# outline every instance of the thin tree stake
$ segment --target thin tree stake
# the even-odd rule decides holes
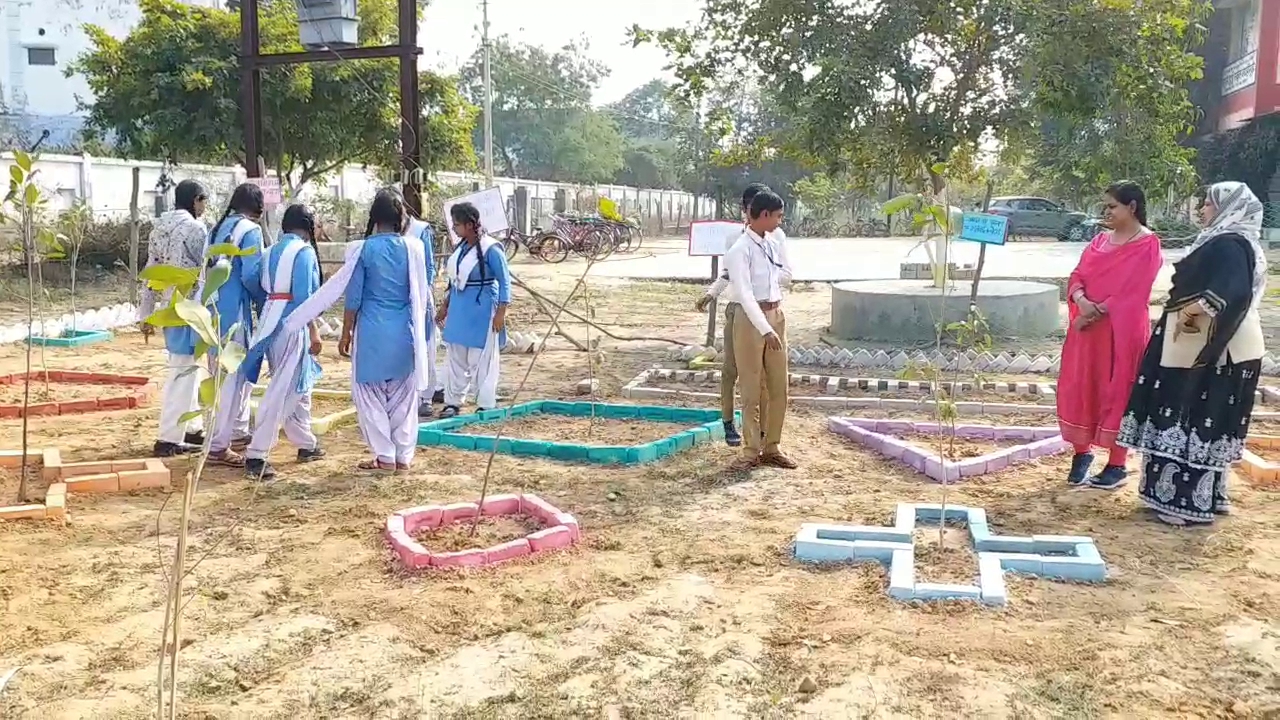
[[[582,273],[575,284],[564,304],[557,304],[558,310],[552,320],[547,332],[541,340],[520,383],[509,402],[509,406],[513,406],[523,390],[542,352],[545,348],[552,329],[558,321],[561,314],[569,312],[564,308],[585,282],[585,278],[595,263],[594,259],[588,259]],[[498,427],[487,459],[478,506],[482,507],[486,495],[493,462],[505,423],[505,419],[498,423]],[[469,537],[473,537],[477,531],[481,513],[477,512],[472,524]]]

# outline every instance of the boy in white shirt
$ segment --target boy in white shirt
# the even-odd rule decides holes
[[[774,234],[784,217],[784,203],[778,195],[768,190],[759,192],[752,200],[747,228],[724,258],[730,278],[730,294],[740,305],[734,317],[734,350],[743,401],[743,455],[734,469],[746,470],[762,464],[783,469],[794,469],[798,464],[779,449],[787,409],[788,373],[785,320],[781,307],[783,286],[789,273],[781,244]]]
[[[721,405],[726,444],[732,447],[741,446],[742,438],[734,424],[734,388],[739,375],[734,352],[733,336],[734,318],[740,306],[731,296],[726,305],[722,332],[723,342],[723,361],[721,375]],[[695,309],[702,312],[729,287],[730,280],[727,267],[708,288],[702,298],[695,302]],[[749,217],[749,212],[752,200],[762,191],[771,191],[764,183],[753,182],[744,189],[741,200],[741,209],[745,227]],[[785,259],[785,233],[780,227],[773,231],[781,245],[787,283],[791,278],[790,264]]]

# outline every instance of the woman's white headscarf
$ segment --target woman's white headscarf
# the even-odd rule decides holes
[[[1246,184],[1238,182],[1220,182],[1209,187],[1205,200],[1213,205],[1218,210],[1210,224],[1201,231],[1190,248],[1192,252],[1213,238],[1228,233],[1236,233],[1246,238],[1252,246],[1255,254],[1254,275],[1252,279],[1252,307],[1257,308],[1265,292],[1268,267],[1261,241],[1261,231],[1263,222],[1264,206]]]

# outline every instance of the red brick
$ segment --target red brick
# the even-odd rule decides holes
[[[486,550],[488,563],[493,564],[507,561],[530,555],[532,552],[532,548],[529,542],[526,538],[520,538]]]
[[[114,473],[103,473],[105,474],[90,475],[71,478],[65,478],[68,492],[85,494],[98,493],[113,493],[119,491],[119,476]]]
[[[437,568],[481,567],[487,564],[487,552],[481,548],[447,553],[433,553],[430,557],[430,567]]]
[[[99,462],[84,462],[66,463],[61,466],[61,470],[60,477],[67,478],[79,476],[92,475],[117,472],[118,470],[111,461],[103,461]]]
[[[59,403],[53,402],[43,403],[33,404],[26,407],[25,412],[27,417],[48,416],[60,415],[59,407]]]
[[[60,403],[60,414],[72,414],[92,412],[98,410],[98,403],[97,399],[82,400],[68,401]]]
[[[145,376],[131,375],[116,375],[118,376],[113,376],[115,384],[129,385],[144,386],[151,382],[150,378]]]
[[[116,396],[118,397],[100,398],[98,401],[98,410],[120,410],[129,409],[136,404],[136,399],[131,396]]]
[[[561,525],[531,533],[527,538],[534,553],[548,550],[568,547],[573,544],[573,536],[570,529]]]
[[[521,514],[521,499],[519,495],[514,494],[493,495],[484,499],[481,511],[483,516],[507,516]]]
[[[171,479],[170,472],[166,469],[159,472],[149,469],[126,471],[117,473],[119,480],[119,488],[121,492],[125,492],[139,489],[160,488],[169,488]]]
[[[423,528],[435,528],[440,527],[443,509],[440,505],[412,508],[400,511],[396,515],[403,518],[405,531],[412,534]]]
[[[463,520],[467,520],[475,518],[479,513],[479,507],[474,503],[468,503],[464,502],[447,505],[442,508],[441,525],[446,525]]]
[[[62,378],[63,382],[84,384],[88,384],[93,382],[94,374],[89,372],[81,371],[62,371]]]
[[[90,373],[87,382],[94,384],[117,384],[117,375],[109,373]]]
[[[17,418],[21,417],[21,406],[13,405],[0,405],[0,419]]]
[[[33,519],[42,518],[46,517],[46,509],[44,505],[40,504],[27,504],[15,506],[0,507],[0,520]]]
[[[0,375],[0,385],[6,385],[14,383],[14,376],[10,374],[11,375]]]
[[[524,494],[521,496],[522,502],[522,512],[527,515],[539,520],[544,524],[549,526],[557,524],[556,517],[559,510],[546,501],[534,494]]]

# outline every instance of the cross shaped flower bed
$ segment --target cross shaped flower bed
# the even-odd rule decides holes
[[[608,464],[637,464],[651,462],[724,435],[719,410],[547,400],[531,402],[454,418],[425,423],[419,426],[418,444],[447,446],[467,450],[529,456],[541,456],[553,459]],[[531,437],[538,434],[554,435],[552,439]],[[500,423],[502,437],[493,434]]]
[[[944,433],[944,443],[952,431],[951,427],[929,422],[833,417],[829,419],[829,430],[863,444],[892,459],[898,460],[936,481],[947,482],[998,471],[1015,464],[1065,451],[1071,447],[1060,435],[1057,427],[987,426],[958,424],[954,426],[955,438],[985,440],[1015,440],[1024,442],[962,459],[941,457],[935,452],[922,449],[896,436],[900,435]]]
[[[400,562],[405,568],[414,570],[479,567],[502,563],[545,551],[570,547],[580,540],[580,528],[573,515],[561,511],[536,495],[526,493],[498,495],[485,498],[482,504],[464,502],[447,505],[434,505],[401,510],[387,517],[385,532],[388,541]],[[452,533],[448,539],[457,544],[465,544],[469,541],[462,534],[469,531],[478,514],[482,528],[486,520],[505,519],[523,519],[542,528],[492,546],[454,550],[428,550],[417,537],[431,544],[438,534]],[[480,535],[476,542],[483,542],[486,535]]]
[[[156,393],[156,386],[145,376],[75,371],[50,371],[46,373],[41,371],[0,375],[0,419],[22,417],[25,379],[30,378],[31,403],[25,408],[27,417],[74,414],[132,409],[148,405]]]
[[[1243,473],[1255,486],[1265,489],[1280,489],[1280,452],[1280,436],[1268,435],[1250,435],[1246,441],[1246,448],[1241,462]]]

